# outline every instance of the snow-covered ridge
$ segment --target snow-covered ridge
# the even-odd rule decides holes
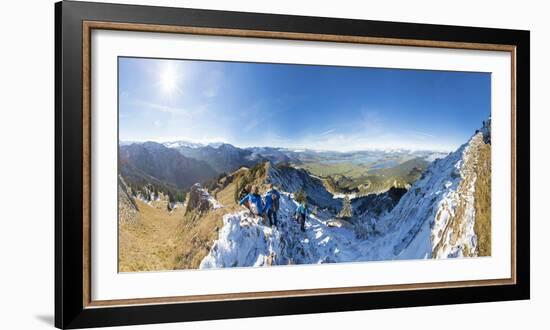
[[[209,253],[202,261],[200,268],[215,268],[234,267],[324,263],[355,259],[357,255],[353,249],[339,250],[349,242],[354,240],[354,231],[346,228],[330,227],[327,222],[332,218],[328,212],[322,211],[310,217],[306,223],[306,232],[302,232],[298,223],[294,220],[293,214],[297,204],[290,193],[282,193],[277,228],[267,226],[246,211],[223,215],[223,226],[219,232],[219,238],[214,243]]]
[[[381,260],[464,257],[477,255],[477,237],[474,229],[475,219],[475,204],[476,170],[480,148],[490,141],[490,123],[477,131],[468,142],[452,153],[431,163],[420,179],[413,184],[391,211],[371,212],[372,208],[357,216],[353,226],[334,226],[335,214],[332,209],[321,209],[306,221],[306,232],[300,232],[298,223],[292,217],[297,204],[290,192],[300,190],[304,181],[301,175],[292,171],[286,172],[276,168],[270,169],[269,179],[283,190],[279,213],[279,225],[275,228],[268,227],[244,211],[224,215],[222,228],[208,255],[202,261],[200,268],[259,266]],[[386,202],[389,197],[380,195],[376,202]]]
[[[164,142],[162,143],[165,147],[170,148],[188,148],[195,149],[202,148],[208,146],[212,147],[213,148],[217,148],[227,143],[221,142],[213,142],[205,143],[180,140],[181,141],[176,141]]]
[[[200,143],[191,142],[185,141],[176,141],[172,142],[167,142],[163,143],[164,146],[168,148],[177,148],[186,147],[195,149],[198,148],[204,147],[204,145]]]
[[[333,193],[333,199],[342,199],[347,197],[348,198],[351,200],[357,198],[357,193],[343,194],[345,193]]]
[[[384,245],[393,245],[393,253],[396,258],[410,259],[415,258],[440,258],[470,256],[476,256],[477,238],[473,228],[475,221],[474,197],[476,180],[475,171],[478,149],[483,142],[484,135],[480,132],[471,138],[469,142],[445,158],[433,162],[422,176],[401,199],[394,209],[379,221],[380,230],[388,233],[384,239],[389,242]]]

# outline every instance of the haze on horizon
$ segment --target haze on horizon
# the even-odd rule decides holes
[[[201,143],[224,142],[240,147],[265,146],[316,150],[349,151],[377,149],[399,149],[453,151],[465,142],[491,113],[491,75],[486,73],[346,67],[186,60],[171,60],[119,57],[119,140],[124,141],[145,141],[168,142],[181,140]]]

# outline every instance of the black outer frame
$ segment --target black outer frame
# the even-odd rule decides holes
[[[530,299],[530,138],[529,134],[530,102],[530,32],[526,31],[343,19],[220,11],[129,5],[63,1],[55,4],[55,261],[55,326],[59,328],[74,328],[188,321],[361,310],[371,309]],[[516,231],[516,285],[508,285],[361,293],[211,302],[201,302],[115,307],[83,308],[83,179],[82,68],[82,20],[240,29],[407,39],[516,45],[516,197],[517,226]]]

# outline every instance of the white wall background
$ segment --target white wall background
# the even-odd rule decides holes
[[[430,307],[294,316],[143,326],[148,329],[224,329],[228,328],[255,329],[315,328],[328,329],[345,327],[349,329],[380,328],[462,329],[467,328],[547,328],[547,313],[550,302],[550,264],[548,258],[549,213],[545,212],[549,194],[548,154],[550,105],[548,78],[550,74],[549,51],[550,24],[547,17],[548,10],[545,1],[471,0],[452,1],[424,0],[375,1],[371,2],[341,0],[332,2],[284,0],[270,1],[218,0],[189,1],[149,0],[117,1],[118,2],[303,15],[508,28],[531,29],[531,104],[532,248],[532,299],[528,301]],[[54,204],[54,20],[52,0],[6,1],[0,11],[0,175],[0,329],[37,329],[53,327]]]

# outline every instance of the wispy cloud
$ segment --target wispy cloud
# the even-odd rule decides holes
[[[321,136],[325,136],[330,134],[336,131],[335,130],[334,128],[332,129],[330,129],[322,133],[321,132]]]
[[[259,122],[256,118],[250,118],[250,119],[245,125],[243,128],[243,129],[245,132],[249,132],[258,126]]]
[[[350,151],[371,150],[380,150],[400,148],[414,150],[452,151],[457,147],[445,141],[431,141],[416,139],[405,139],[397,134],[391,133],[389,134],[383,134],[375,136],[365,136],[358,134],[335,134],[323,136],[319,139],[319,135],[315,136],[305,136],[298,140],[292,140],[278,141],[280,146],[292,148],[337,151],[346,152]]]
[[[414,130],[407,130],[409,129],[403,131],[409,132],[417,136],[424,138],[433,138],[437,137],[433,135],[425,132]]]
[[[145,109],[174,115],[183,116],[190,116],[203,113],[207,108],[204,106],[197,107],[193,109],[189,109],[181,107],[176,107],[147,101],[139,100],[130,101],[130,105],[145,108]]]
[[[205,96],[209,98],[215,97],[217,94],[217,89],[212,87],[213,88],[209,88],[205,89],[203,93],[204,95]]]
[[[383,118],[377,110],[372,110],[364,108],[360,110],[360,118],[358,127],[366,133],[369,134],[377,134],[384,131],[388,127],[385,127],[385,123]]]

